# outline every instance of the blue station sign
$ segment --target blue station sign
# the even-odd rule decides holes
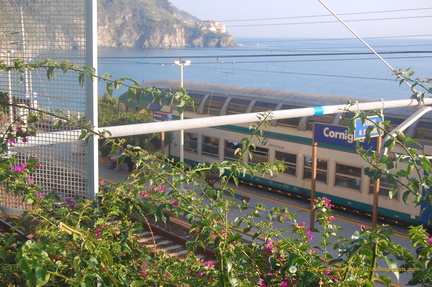
[[[356,146],[356,140],[353,133],[348,133],[348,128],[345,126],[320,123],[314,122],[314,140],[319,143],[323,143],[342,147],[355,148]],[[365,139],[359,139],[360,146],[366,149],[376,149],[376,138],[372,138],[369,142]]]
[[[381,135],[382,131],[376,127],[376,126],[382,122],[382,118],[378,116],[370,116],[363,122],[362,123],[362,119],[356,119],[355,122],[355,128],[356,126],[355,135],[355,139],[365,139],[366,137],[367,129],[372,126],[372,129],[370,133],[370,137],[377,137]]]
[[[158,111],[154,111],[153,113],[154,121],[172,121],[172,114],[166,112]]]

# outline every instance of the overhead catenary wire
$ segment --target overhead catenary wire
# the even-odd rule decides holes
[[[349,26],[334,12],[321,0],[318,0],[328,11],[354,35],[357,38],[385,64],[388,68],[392,70],[392,72],[396,70],[386,61],[366,42]],[[406,81],[403,82],[406,84],[412,91],[413,89],[413,88],[411,84]],[[397,78],[400,78],[399,74]]]
[[[321,17],[328,17],[331,15],[326,14],[323,14],[319,15],[312,15],[294,16],[282,17],[262,18],[244,19],[222,20],[215,20],[218,22],[224,22],[222,23],[230,22],[234,22],[255,21],[264,21],[273,20],[294,19],[314,18]],[[423,8],[402,9],[392,10],[371,11],[361,12],[342,13],[338,14],[343,16],[352,15],[375,14],[382,13],[406,12],[411,11],[423,11],[432,9],[432,7],[425,7]]]
[[[262,27],[263,26],[271,26],[292,25],[317,24],[325,24],[336,23],[339,21],[332,20],[328,20],[326,21],[316,21],[302,22],[280,23],[255,24],[233,25],[228,25],[229,28],[248,27],[258,26]],[[427,18],[431,18],[432,16],[432,15],[424,15],[420,16],[414,16],[400,17],[378,18],[356,19],[345,20],[345,22],[354,22],[375,21],[380,21],[397,20],[412,19]]]

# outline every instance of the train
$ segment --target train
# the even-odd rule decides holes
[[[304,197],[310,196],[311,191],[313,123],[329,126],[344,126],[352,114],[341,112],[337,114],[319,115],[277,120],[272,120],[270,125],[264,129],[261,140],[253,139],[256,149],[252,150],[252,158],[241,159],[251,164],[266,162],[272,163],[276,160],[283,160],[286,166],[285,172],[276,176],[245,176],[244,180],[283,192]],[[334,96],[233,86],[218,84],[184,81],[184,87],[188,94],[194,101],[196,108],[187,107],[184,112],[184,119],[247,113],[264,112],[270,110],[279,110],[332,105],[343,105],[349,102],[370,102],[375,101],[370,99]],[[372,213],[374,182],[362,172],[368,165],[356,152],[354,147],[330,144],[318,144],[317,155],[316,196],[329,198],[334,204],[348,210],[356,210],[368,214]],[[253,123],[247,124],[234,124],[216,127],[200,128],[184,131],[184,159],[186,163],[234,161],[238,158],[234,152],[241,144],[241,139],[250,135],[250,127]],[[379,195],[378,213],[380,217],[409,224],[427,224],[430,211],[420,214],[423,205],[406,204],[402,198],[402,188],[390,198],[389,193],[391,183],[381,180]],[[405,136],[415,138],[422,146],[417,152],[426,155],[432,155],[432,114],[426,114],[405,130]],[[397,126],[419,109],[419,106],[384,109],[384,119],[391,122],[390,130]],[[119,110],[137,112],[149,108],[147,103],[136,101],[129,101],[125,95],[119,98]],[[142,86],[163,89],[177,90],[180,82],[173,80],[143,81]],[[179,160],[180,152],[180,131],[175,131],[169,147],[169,156]],[[179,114],[170,106],[163,106],[160,110],[171,115],[173,119],[179,119]]]

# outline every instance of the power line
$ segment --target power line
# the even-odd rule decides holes
[[[307,22],[285,23],[278,23],[260,24],[256,24],[234,25],[226,25],[231,28],[236,27],[244,27],[261,26],[259,27],[270,26],[291,25],[315,24],[322,24],[337,23],[340,21],[333,20],[330,20],[326,21],[311,21]],[[414,19],[425,18],[431,18],[432,16],[432,15],[425,15],[423,16],[412,16],[402,17],[380,18],[373,18],[361,19],[343,20],[346,22],[353,22],[372,21],[377,21],[396,20],[411,19],[416,18]]]
[[[309,38],[293,39],[289,39],[267,40],[260,40],[262,39],[261,37],[259,41],[254,40],[246,41],[242,41],[239,43],[254,43],[258,42],[261,43],[282,42],[308,42],[321,41],[325,40],[326,42],[333,41],[343,41],[352,40],[356,38],[348,37],[346,38]],[[410,35],[388,36],[375,36],[365,37],[362,39],[389,39],[410,38],[418,38],[431,37],[432,35],[432,34],[425,34],[421,35]]]
[[[395,81],[395,79],[378,78],[374,77],[349,76],[345,75],[329,74],[309,73],[293,72],[285,71],[269,70],[247,69],[240,68],[236,68],[236,71],[251,72],[263,72],[267,73],[288,74],[294,75],[311,76],[327,77],[338,78],[343,78],[356,79],[367,80],[388,81]],[[209,69],[213,69],[210,67],[200,67],[202,68]]]
[[[248,58],[271,57],[298,57],[321,56],[339,56],[362,55],[369,55],[374,54],[371,52],[337,52],[333,53],[293,53],[271,54],[262,54],[240,55],[187,55],[179,56],[181,55],[173,56],[99,56],[98,59],[170,59],[187,58],[191,59],[208,58]],[[413,51],[379,52],[379,54],[387,55],[392,54],[425,54],[432,53],[432,50],[426,51]]]
[[[322,17],[332,17],[332,15],[324,14],[322,15],[317,15],[295,16],[284,17],[266,18],[245,19],[229,20],[217,20],[217,22],[234,22],[253,21],[261,21],[274,20],[295,19],[313,18]],[[378,11],[358,12],[348,13],[344,13],[338,14],[343,16],[352,15],[374,14],[381,13],[403,12],[412,11],[422,11],[432,9],[432,7],[429,7],[425,8],[420,8],[406,9],[392,10]]]
[[[238,65],[245,64],[262,64],[285,63],[296,63],[301,62],[299,63],[310,62],[325,62],[329,61],[333,62],[338,61],[354,61],[361,60],[359,61],[375,60],[378,58],[374,57],[370,57],[366,58],[362,57],[363,58],[340,58],[334,59],[336,58],[322,59],[311,59],[289,60],[277,60],[273,61],[269,60],[259,61],[246,61],[224,62],[217,62],[219,64],[234,64]],[[112,61],[99,62],[102,64],[112,64],[110,65],[119,64],[120,65],[127,64],[157,65],[162,66],[164,65],[171,66],[171,61],[163,62],[152,62],[132,61],[128,61],[120,59],[107,59]],[[417,56],[415,57],[407,56],[405,57],[386,57],[386,59],[398,60],[399,59],[430,59],[430,56]],[[215,63],[215,62],[194,62],[194,66],[199,65],[211,65]],[[218,58],[220,59],[224,57]]]

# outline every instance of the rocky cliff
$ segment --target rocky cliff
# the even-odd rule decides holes
[[[174,7],[168,0],[98,0],[98,45],[102,47],[127,47],[150,48],[170,48],[193,47],[231,47],[236,46],[234,38],[228,33],[223,25],[212,21],[202,21],[191,15]]]

